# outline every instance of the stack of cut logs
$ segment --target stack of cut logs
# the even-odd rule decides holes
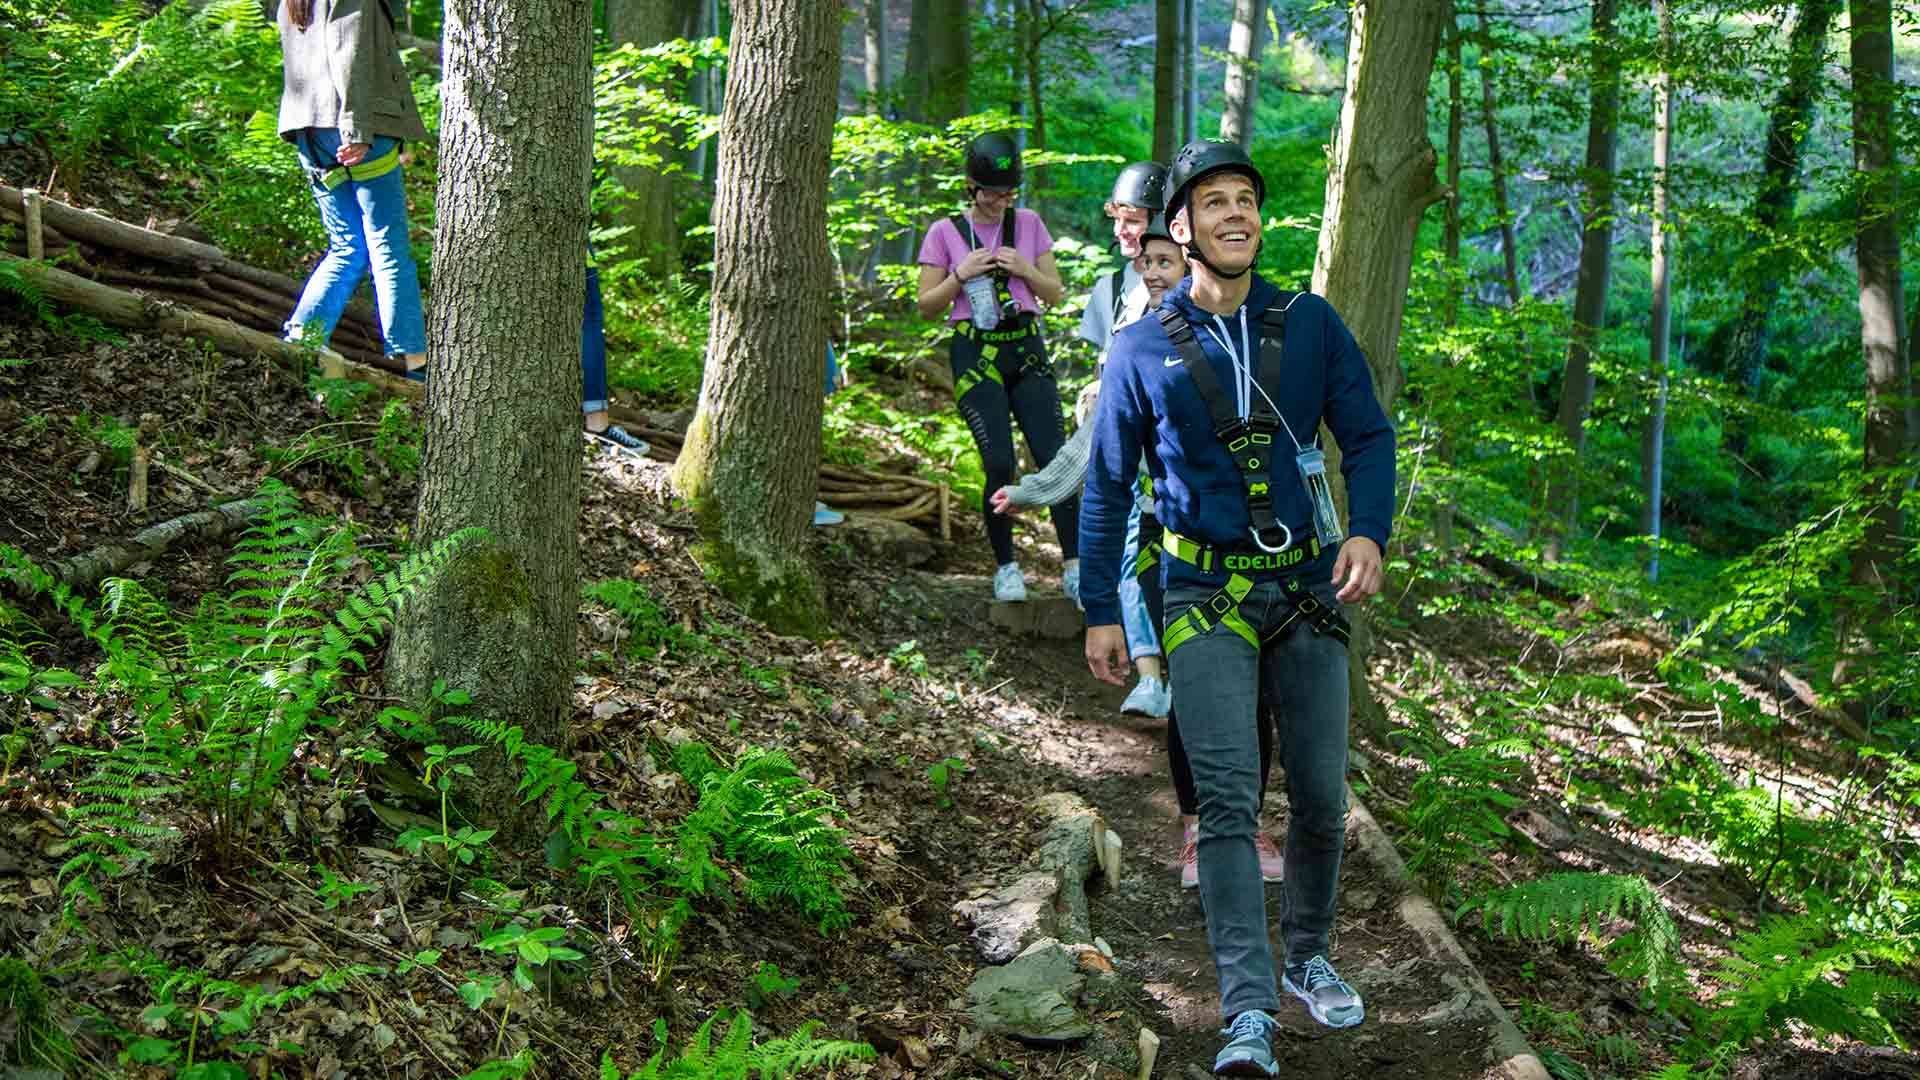
[[[52,265],[20,264],[52,302],[77,307],[116,325],[204,335],[220,348],[236,353],[276,350],[283,359],[296,352],[278,341],[283,323],[295,304],[303,283],[241,262],[211,244],[161,233],[43,197],[39,192],[0,185],[0,221],[16,226],[6,236],[4,253],[17,259],[46,260]],[[912,475],[823,463],[819,469],[818,496],[833,507],[909,523],[949,538],[954,517],[950,487]],[[358,303],[350,307],[330,340],[338,356],[322,355],[323,364],[396,394],[418,396],[423,385],[400,378],[401,363],[384,355],[373,313]],[[614,420],[653,445],[652,457],[670,461],[679,453],[683,435],[656,425],[649,414],[616,406],[610,410]],[[212,318],[157,315],[153,300]]]
[[[243,263],[211,245],[142,228],[40,196],[37,192],[0,185],[0,220],[16,226],[6,241],[6,250],[15,256],[52,259],[58,267],[101,284],[130,289],[278,337],[304,285],[283,275]],[[333,333],[331,347],[351,360],[398,372],[399,364],[386,360],[376,317],[363,301],[351,304]],[[29,250],[37,241],[41,251]]]

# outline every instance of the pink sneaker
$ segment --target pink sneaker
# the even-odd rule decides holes
[[[1257,832],[1255,836],[1255,845],[1263,881],[1268,883],[1279,882],[1284,879],[1284,856],[1282,851],[1265,832]]]
[[[1180,880],[1182,889],[1195,889],[1198,885],[1197,854],[1197,826],[1186,826],[1183,836],[1183,845],[1180,858]]]

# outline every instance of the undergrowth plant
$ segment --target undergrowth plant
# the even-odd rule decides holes
[[[669,1058],[668,1029],[664,1020],[657,1018],[652,1031],[659,1050],[639,1069],[623,1074],[608,1055],[603,1055],[599,1080],[781,1080],[829,1069],[844,1062],[870,1060],[876,1053],[867,1043],[814,1038],[817,1022],[808,1022],[790,1036],[761,1043],[754,1042],[752,1016],[744,1012],[730,1014],[723,1010],[703,1022],[686,1044]],[[724,1022],[725,1032],[715,1041],[715,1027]]]
[[[464,530],[404,560],[391,571],[349,591],[345,583],[353,542],[351,531],[304,515],[294,491],[270,481],[256,496],[257,517],[228,558],[230,592],[205,595],[191,616],[179,616],[137,580],[108,579],[97,602],[82,598],[12,547],[0,546],[0,572],[21,592],[43,597],[99,650],[94,685],[125,702],[129,723],[105,748],[74,741],[62,749],[63,758],[87,765],[70,818],[81,831],[60,874],[69,894],[99,899],[95,881],[146,855],[139,844],[172,832],[158,821],[156,802],[180,800],[202,816],[218,851],[225,857],[250,838],[297,748],[313,725],[326,723],[345,695],[336,682],[350,668],[365,667],[365,652],[378,644],[403,606],[479,530]]]
[[[1460,872],[1487,861],[1490,852],[1498,848],[1512,832],[1503,816],[1521,803],[1518,798],[1502,789],[1518,782],[1527,743],[1514,737],[1473,743],[1436,755],[1413,784],[1406,814],[1407,867],[1430,895],[1443,896],[1458,887]]]
[[[1607,873],[1561,873],[1484,894],[1462,905],[1458,914],[1479,913],[1484,930],[1499,936],[1539,942],[1569,941],[1586,934],[1603,939],[1611,970],[1621,978],[1644,984],[1653,1002],[1670,1008],[1689,988],[1677,929],[1656,892],[1640,877]],[[1615,933],[1617,925],[1628,928]]]

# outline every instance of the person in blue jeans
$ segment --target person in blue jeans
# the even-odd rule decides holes
[[[587,436],[630,456],[643,457],[650,452],[650,444],[632,435],[619,425],[611,424],[609,416],[610,396],[607,372],[607,353],[604,329],[604,304],[597,269],[589,265],[586,271],[586,283],[581,338],[581,360],[583,395],[582,408]]]
[[[844,514],[827,506],[824,502],[816,499],[811,524],[817,527],[828,527],[838,525],[844,522],[845,518]],[[823,396],[830,396],[837,388],[839,373],[836,356],[829,340],[826,350],[825,378],[823,385]]]
[[[371,270],[386,352],[401,359],[406,372],[418,371],[426,361],[426,338],[419,282],[411,249],[400,154],[405,141],[429,138],[399,56],[392,16],[382,0],[263,0],[263,12],[277,24],[282,47],[283,85],[277,132],[296,149],[329,240],[327,253],[310,277],[285,327],[287,339],[327,342],[362,277]]]
[[[1088,664],[1097,677],[1121,686],[1128,664],[1117,599],[1124,528],[1143,454],[1162,526],[1163,641],[1198,809],[1197,882],[1219,987],[1226,1042],[1214,1060],[1215,1075],[1277,1076],[1272,1045],[1281,990],[1299,999],[1315,1021],[1339,1029],[1363,1022],[1363,999],[1330,962],[1346,817],[1349,629],[1342,607],[1377,594],[1394,508],[1394,430],[1374,394],[1368,362],[1333,307],[1319,296],[1285,292],[1252,273],[1260,247],[1265,179],[1238,145],[1198,140],[1183,147],[1170,167],[1166,198],[1170,235],[1185,248],[1192,275],[1167,293],[1156,316],[1137,320],[1115,335],[1103,379],[1082,506]],[[1259,730],[1269,719],[1290,806],[1279,917],[1283,955],[1275,963],[1255,842],[1260,804]],[[1339,445],[1350,503],[1344,530],[1328,497],[1318,434],[1323,422]]]

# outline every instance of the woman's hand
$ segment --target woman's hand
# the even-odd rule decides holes
[[[1023,507],[1013,500],[1011,487],[1002,487],[991,494],[988,503],[996,514],[1007,515],[1018,513]]]
[[[974,249],[965,256],[954,270],[955,275],[963,282],[990,272],[996,265],[996,252],[985,249]]]
[[[1036,275],[1036,269],[1033,263],[1020,254],[1015,248],[1001,247],[993,251],[991,262],[993,266],[1013,276],[1031,282]]]
[[[363,143],[349,143],[341,146],[335,156],[340,165],[352,167],[361,164],[365,159],[371,144]]]

